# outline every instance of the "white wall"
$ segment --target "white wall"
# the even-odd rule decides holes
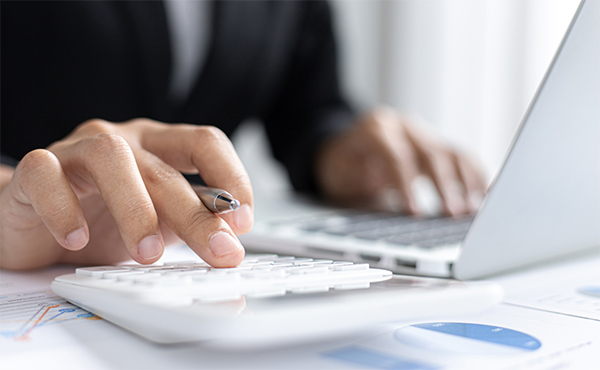
[[[339,40],[342,78],[346,93],[360,109],[368,109],[379,101],[412,113],[416,112],[437,128],[449,140],[465,148],[481,162],[491,177],[501,163],[513,135],[577,7],[579,0],[338,0],[332,2]],[[234,136],[235,145],[250,174],[257,191],[285,191],[289,186],[283,170],[269,158],[266,142],[260,128],[251,123]]]
[[[466,148],[480,160],[491,175],[498,168],[513,135],[577,7],[579,0],[393,0],[389,1],[339,0],[333,2],[341,42],[342,66],[346,90],[356,103],[363,108],[382,102],[409,112],[416,112],[438,128],[450,140]]]

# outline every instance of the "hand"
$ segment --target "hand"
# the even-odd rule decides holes
[[[365,115],[350,131],[329,140],[321,147],[316,159],[317,180],[325,195],[334,200],[351,205],[373,201],[384,190],[390,188],[396,189],[403,201],[405,211],[410,214],[419,214],[411,186],[416,177],[423,174],[430,177],[435,185],[443,203],[443,213],[453,216],[474,212],[486,188],[486,183],[481,173],[469,158],[427,132],[407,117],[401,115],[388,108],[381,107]]]
[[[251,229],[253,221],[253,198],[249,178],[231,143],[220,130],[210,126],[168,125],[145,119],[139,119],[120,124],[115,124],[100,120],[92,120],[82,124],[67,137],[46,148],[32,151],[23,158],[12,174],[7,173],[9,167],[2,167],[3,180],[0,198],[1,225],[0,266],[13,269],[34,268],[61,262],[83,264],[109,264],[132,258],[141,263],[152,263],[159,259],[166,244],[182,239],[205,261],[216,267],[236,266],[243,259],[244,251],[236,236]],[[186,173],[199,173],[209,185],[226,189],[243,204],[238,211],[222,215],[212,214],[203,204],[179,171]]]

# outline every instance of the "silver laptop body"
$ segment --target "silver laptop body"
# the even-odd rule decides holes
[[[584,0],[580,5],[562,42],[519,128],[503,166],[493,183],[474,219],[453,220],[440,218],[417,220],[390,214],[372,214],[348,210],[334,210],[296,201],[287,203],[289,207],[284,210],[273,210],[273,201],[263,204],[257,199],[258,221],[253,231],[241,237],[243,244],[251,250],[315,257],[369,262],[374,267],[380,267],[402,273],[470,279],[485,276],[600,246],[600,0]],[[420,240],[418,236],[433,236],[445,243],[433,244]],[[381,225],[387,231],[382,238],[374,237]]]

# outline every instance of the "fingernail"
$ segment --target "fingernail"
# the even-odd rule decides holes
[[[238,210],[234,212],[233,216],[234,218],[234,222],[237,227],[242,230],[248,231],[252,228],[253,224],[253,216],[251,207],[247,204],[243,204]]]
[[[139,243],[138,248],[138,252],[141,257],[145,259],[152,259],[158,256],[162,253],[163,248],[158,236],[155,235],[151,236],[147,236]]]
[[[78,250],[84,247],[87,243],[87,236],[85,231],[83,227],[73,232],[66,237],[66,241],[70,250]]]
[[[223,232],[219,232],[211,237],[209,244],[212,251],[214,255],[218,257],[235,252],[243,248],[239,242],[232,237],[229,233]]]

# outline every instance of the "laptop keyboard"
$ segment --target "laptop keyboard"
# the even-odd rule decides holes
[[[463,240],[472,221],[472,216],[453,218],[444,217],[438,218],[418,218],[386,213],[349,213],[330,214],[305,221],[300,228],[307,232],[314,232],[340,236],[347,236],[365,240],[376,241],[380,240],[403,246],[410,245],[428,249],[446,245],[457,244]]]

